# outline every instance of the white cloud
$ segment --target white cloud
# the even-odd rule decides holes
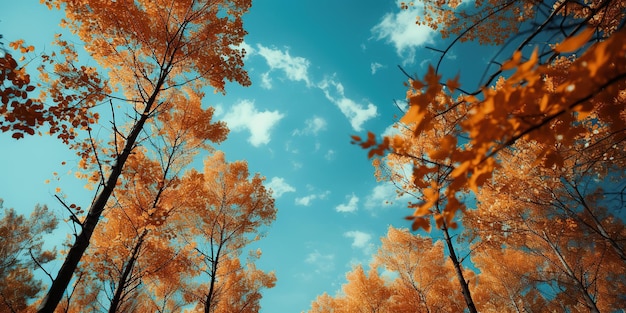
[[[300,162],[295,161],[291,161],[293,169],[296,170],[301,169],[303,166],[304,165]]]
[[[320,273],[329,272],[333,270],[335,266],[334,261],[335,257],[334,254],[321,254],[318,250],[314,250],[314,252],[308,254],[305,260],[306,263],[311,264],[315,267],[315,272]]]
[[[273,177],[270,182],[266,184],[267,188],[269,188],[273,190],[273,196],[275,199],[279,198],[284,194],[290,192],[294,192],[297,190],[296,189],[287,183],[285,182],[284,178],[277,177]]]
[[[258,49],[257,53],[263,57],[264,57],[271,71],[274,70],[279,70],[283,71],[288,79],[294,81],[304,81],[309,87],[310,83],[308,75],[308,68],[310,63],[306,58],[300,57],[292,57],[289,53],[289,51],[282,51],[278,49],[265,47],[260,44],[257,44]],[[267,80],[264,77],[264,82]]]
[[[398,198],[397,187],[392,183],[388,182],[384,182],[379,184],[374,187],[367,198],[365,203],[365,207],[369,208],[386,207],[392,206],[396,202],[401,205],[405,205],[409,201],[411,200],[411,195],[405,194]]]
[[[339,205],[335,208],[337,212],[354,212],[358,210],[358,203],[359,199],[356,195],[352,194],[349,199],[347,203]]]
[[[302,197],[299,197],[295,199],[295,204],[305,206],[309,206],[313,200],[317,198],[317,195],[313,195],[315,194],[306,196]]]
[[[245,53],[244,59],[247,58],[255,53],[255,49],[251,46],[245,42],[243,42],[234,48],[241,50],[245,50],[246,55]]]
[[[325,199],[330,193],[330,191],[326,191],[318,194],[312,194],[302,197],[296,198],[295,200],[295,204],[297,205],[306,206],[310,206],[314,200],[319,199]]]
[[[246,130],[250,131],[250,136],[247,140],[255,147],[269,143],[271,139],[270,136],[270,131],[284,116],[283,114],[277,111],[265,111],[259,112],[255,107],[254,102],[247,100],[243,100],[233,106],[225,115],[223,119],[231,130],[236,132]]]
[[[335,151],[331,149],[330,148],[324,156],[325,159],[329,161],[333,159],[334,159],[335,153]]]
[[[344,233],[344,237],[348,237],[353,239],[352,246],[353,247],[358,248],[362,248],[367,247],[372,237],[370,234],[360,231],[349,231]]]
[[[296,130],[292,133],[295,135],[317,135],[317,133],[321,131],[326,129],[327,123],[325,119],[317,116],[314,116],[314,117],[305,121],[305,128],[301,130],[299,129]]]
[[[372,235],[368,233],[360,231],[349,231],[344,233],[344,237],[352,238],[352,243],[351,245],[353,248],[361,250],[363,254],[369,257],[374,253],[375,247],[371,241]]]
[[[372,75],[376,74],[376,72],[380,69],[385,67],[381,64],[376,62],[372,62],[370,66]]]
[[[326,98],[338,106],[340,110],[349,121],[353,129],[358,132],[362,131],[362,127],[365,122],[377,116],[377,108],[374,104],[370,103],[366,105],[360,104],[350,99],[345,97],[343,85],[331,78],[322,81],[318,86],[325,94]]]
[[[261,74],[261,87],[265,89],[271,89],[273,85],[272,84],[272,80],[270,76],[269,77],[269,72],[267,72]]]
[[[432,42],[433,36],[435,32],[429,27],[421,25],[416,25],[416,17],[421,15],[423,9],[418,4],[405,10],[401,10],[396,13],[388,13],[384,15],[380,23],[374,26],[371,30],[377,40],[383,40],[394,45],[396,51],[399,56],[405,58],[405,63],[413,63],[415,59],[415,54],[416,48],[422,46],[426,43]]]

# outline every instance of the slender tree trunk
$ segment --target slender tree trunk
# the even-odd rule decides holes
[[[126,264],[123,271],[122,275],[119,279],[114,295],[113,299],[111,301],[110,306],[108,312],[113,313],[117,312],[120,306],[123,299],[122,295],[126,287],[131,272],[132,272],[140,250],[143,245],[144,239],[149,231],[145,228],[134,248],[130,260]]]
[[[451,240],[445,220],[441,228],[444,234],[445,241],[448,247],[449,252],[449,256],[453,263],[459,283],[460,283],[465,302],[470,313],[476,313],[478,312],[473,301],[468,284],[464,277],[462,269]]]
[[[622,260],[622,261],[626,261],[626,253],[621,245],[616,242],[608,233],[596,215],[586,202],[585,198],[576,185],[572,185],[579,199],[579,201],[582,205],[585,211],[589,216],[592,220],[596,228],[589,227],[596,232],[604,239],[609,242],[609,243]],[[569,211],[571,215],[574,215],[574,217],[586,224],[584,221],[573,212]]]
[[[569,265],[558,248],[549,238],[545,232],[543,232],[544,238],[543,238],[548,244],[555,254],[561,263],[568,277],[574,281],[576,286],[579,288],[585,302],[590,312],[595,313],[600,313],[595,301],[593,299],[589,293],[587,288],[580,279],[576,277],[574,271]]]
[[[217,268],[219,263],[220,253],[222,247],[221,243],[219,247],[218,246],[218,251],[213,264],[213,268],[211,269],[212,275],[211,273],[211,278],[209,290],[206,296],[205,303],[204,312],[206,313],[210,313],[212,307],[215,303],[214,299],[215,293],[215,285],[217,277]]]
[[[135,145],[137,139],[146,122],[150,116],[150,112],[154,104],[166,77],[169,71],[164,68],[151,96],[147,102],[143,113],[134,125],[129,136],[128,136],[122,153],[118,156],[104,185],[102,190],[93,202],[83,223],[81,230],[74,243],[68,252],[64,262],[61,267],[49,290],[39,307],[38,313],[53,313],[64,294],[69,284],[81,258],[89,245],[90,240],[110,197],[122,172],[123,167]]]

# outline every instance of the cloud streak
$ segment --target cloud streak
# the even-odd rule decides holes
[[[359,199],[356,195],[352,194],[349,199],[347,203],[338,205],[335,209],[338,212],[354,212],[358,210],[358,205]]]
[[[258,44],[256,53],[264,58],[267,64],[270,68],[270,72],[276,70],[283,72],[288,80],[295,81],[304,81],[308,87],[310,84],[310,80],[308,70],[310,63],[306,58],[300,57],[294,57],[289,54],[289,51],[282,51],[276,48],[271,48]],[[263,87],[269,89],[272,87],[272,82],[267,71],[262,77]]]
[[[353,130],[359,132],[363,130],[363,124],[378,115],[376,106],[371,103],[364,104],[358,103],[353,100],[346,97],[344,91],[344,86],[333,78],[327,78],[321,82],[318,86],[324,93],[327,99],[336,105],[347,119],[349,120]]]
[[[427,26],[419,25],[415,25],[416,17],[421,15],[422,9],[420,5],[414,5],[405,10],[401,10],[396,13],[388,13],[383,16],[381,21],[370,30],[377,40],[384,40],[394,46],[398,55],[405,59],[405,63],[414,63],[416,54],[416,48],[433,41],[435,31]]]

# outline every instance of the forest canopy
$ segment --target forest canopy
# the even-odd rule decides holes
[[[51,188],[54,204],[35,206],[29,218],[19,212],[30,208],[0,209],[0,312],[261,312],[263,293],[281,283],[277,277],[296,276],[302,286],[328,278],[335,256],[310,243],[316,240],[352,240],[351,247],[369,258],[352,259],[342,284],[335,281],[310,304],[311,312],[617,312],[626,306],[625,171],[626,151],[626,0],[501,1],[425,0],[399,3],[400,12],[413,14],[410,26],[438,33],[419,48],[436,56],[431,62],[402,64],[395,71],[401,91],[395,104],[401,111],[390,129],[359,134],[366,120],[380,115],[373,103],[352,101],[345,86],[337,78],[340,74],[327,75],[318,83],[308,76],[309,60],[260,44],[249,46],[243,38],[256,30],[243,25],[252,4],[251,0],[179,1],[42,0],[42,4],[64,15],[60,23],[67,33],[54,36],[51,48],[41,49],[21,39],[2,46],[0,62],[0,128],[2,136],[21,142],[37,136],[59,141],[75,158],[62,163],[93,194],[89,202],[73,201],[72,189]],[[255,74],[267,97],[278,80],[287,92],[298,82],[307,89],[296,97],[313,98],[315,91],[348,119],[353,134],[342,149],[358,150],[363,161],[370,160],[379,186],[393,186],[395,195],[385,195],[384,202],[402,202],[408,211],[392,211],[398,223],[383,226],[386,232],[377,245],[371,244],[372,234],[348,229],[360,204],[354,193],[335,209],[339,225],[328,226],[323,204],[283,223],[281,241],[290,255],[278,255],[282,262],[265,271],[258,263],[267,257],[258,246],[277,221],[277,198],[296,189],[277,176],[267,179],[251,164],[266,153],[272,167],[297,176],[301,184],[293,203],[303,207],[329,199],[333,193],[308,183],[319,176],[328,176],[328,183],[356,186],[362,181],[337,182],[351,176],[321,168],[301,173],[298,162],[276,162],[275,155],[315,155],[329,163],[343,151],[328,149],[322,158],[317,133],[329,129],[335,137],[340,131],[318,115],[291,122],[290,139],[282,142],[284,151],[271,148],[232,162],[220,148],[230,134],[246,129],[253,135],[241,147],[269,141],[268,128],[259,129],[289,116],[278,111],[259,111],[250,100],[228,107],[206,94],[213,91],[218,97],[250,85]],[[480,71],[443,71],[455,54],[472,45],[488,48],[495,52]],[[310,266],[306,274],[289,272],[301,247],[313,249],[301,263]],[[57,249],[52,239],[62,221],[68,230],[66,241]],[[270,69],[266,72],[245,64],[251,55],[263,57]],[[299,243],[296,232],[308,232],[316,239]],[[311,231],[310,224],[323,219],[324,228]],[[284,71],[285,77],[272,81],[271,72]],[[371,62],[372,76],[385,65]],[[315,139],[311,147],[302,148],[307,135]],[[333,55],[338,60],[347,55],[338,47]],[[340,165],[353,171],[356,159]],[[389,81],[389,70],[374,78]],[[295,105],[290,114],[311,108]],[[305,297],[283,296],[284,303]],[[381,200],[375,188],[369,198]],[[246,119],[233,120],[235,112]],[[332,235],[343,230],[343,239]]]

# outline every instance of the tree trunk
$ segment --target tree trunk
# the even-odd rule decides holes
[[[566,273],[568,277],[574,281],[575,285],[579,288],[585,302],[590,312],[595,313],[600,313],[595,301],[593,299],[589,293],[587,288],[580,279],[576,277],[573,269],[571,268],[558,248],[550,239],[544,230],[543,234],[543,238],[555,254],[563,266],[563,269]]]
[[[127,264],[125,265],[123,273],[118,282],[113,299],[111,301],[110,306],[108,312],[113,313],[117,312],[120,306],[123,299],[122,295],[128,281],[131,272],[138,257],[138,255],[148,231],[146,228],[141,235],[133,250],[131,257]]]
[[[215,290],[215,285],[217,277],[217,269],[219,262],[220,254],[222,246],[222,244],[220,244],[218,248],[218,251],[216,255],[213,263],[213,267],[211,270],[212,273],[211,278],[209,290],[206,296],[205,303],[204,312],[206,313],[210,313],[212,306],[216,303],[212,303],[214,302]]]
[[[449,252],[449,256],[453,263],[459,283],[461,284],[462,292],[465,301],[468,309],[470,313],[476,313],[478,312],[473,302],[468,284],[464,277],[462,269],[458,259],[456,255],[455,250],[450,237],[446,223],[444,222],[442,228],[444,235],[445,240],[448,247]]]
[[[146,122],[150,116],[150,111],[154,104],[166,77],[168,71],[164,70],[161,75],[150,98],[148,100],[143,113],[140,118],[133,127],[130,134],[127,138],[123,151],[117,158],[105,183],[102,190],[95,200],[92,204],[82,225],[81,232],[77,237],[75,242],[69,250],[65,260],[45,297],[40,305],[38,309],[38,313],[53,313],[64,294],[78,265],[79,262],[87,248],[96,226],[116,185],[118,179],[121,174],[125,163],[134,147],[137,139]]]

